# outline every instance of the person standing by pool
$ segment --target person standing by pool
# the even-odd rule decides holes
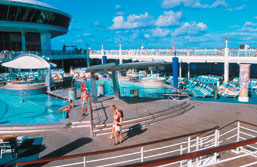
[[[81,95],[81,99],[82,113],[83,116],[86,116],[87,112],[88,104],[88,100],[90,99],[90,95],[88,93],[86,89],[84,89],[82,94]]]
[[[123,138],[122,133],[122,124],[123,118],[124,114],[123,116],[123,111],[121,110],[116,110],[117,112],[117,119],[115,121],[115,134],[114,132],[115,138],[115,145],[120,144],[118,143],[122,143]],[[118,134],[119,136],[119,141],[118,138]]]
[[[72,100],[70,100],[69,105],[61,111],[63,111],[63,112],[67,111],[66,115],[66,119],[70,118],[69,117],[69,115],[71,108],[75,107],[74,106]]]
[[[113,120],[112,129],[111,136],[107,137],[110,139],[113,139],[115,128],[115,119],[116,121],[117,117],[118,112],[117,114],[118,110],[117,112],[118,108],[115,106],[117,105],[112,105],[113,115]]]

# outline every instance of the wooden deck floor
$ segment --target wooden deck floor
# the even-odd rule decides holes
[[[217,126],[223,126],[235,120],[241,120],[256,124],[257,124],[257,106],[253,105],[230,103],[208,102],[190,101],[196,105],[196,107],[190,111],[180,116],[169,119],[143,128],[134,135],[129,137],[125,132],[124,136],[126,139],[122,144],[115,146],[113,140],[107,139],[107,136],[92,137],[91,132],[89,128],[83,128],[65,129],[56,131],[35,133],[18,134],[18,135],[37,136],[41,136],[44,138],[43,143],[44,147],[40,154],[40,158],[45,158],[68,155],[90,152],[114,148],[136,144],[168,137],[176,136]],[[117,100],[109,103],[118,104],[122,108],[125,103],[122,101]],[[57,162],[45,163],[44,166],[52,166],[59,163]],[[78,109],[77,114],[81,114]],[[69,160],[69,163],[73,161],[75,160]],[[125,113],[125,116],[130,115]],[[128,104],[125,106],[132,106]],[[158,105],[158,103],[154,105]]]

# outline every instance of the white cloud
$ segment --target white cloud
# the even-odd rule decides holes
[[[250,32],[256,32],[257,30],[257,23],[250,22],[246,21],[241,30],[241,31]]]
[[[228,26],[228,28],[232,28],[232,29],[241,27],[238,25],[234,25],[232,26]]]
[[[234,9],[238,11],[243,9],[247,6],[243,5],[241,6],[240,6]]]
[[[150,38],[151,36],[148,34],[144,34],[145,39],[146,38]]]
[[[88,37],[86,36],[91,36],[91,34],[89,33],[84,33],[83,36]]]
[[[211,8],[220,7],[218,6],[226,7],[227,5],[226,1],[224,0],[217,0],[212,4],[211,5],[205,4],[201,4],[200,1],[202,0],[163,0],[162,3],[162,7],[165,8],[173,8],[180,5],[184,5],[185,7],[200,8]]]
[[[187,23],[185,23],[180,27],[174,31],[175,32],[171,34],[174,36],[185,35],[196,35],[207,30],[207,25],[203,23],[200,22],[200,23],[193,22],[192,24],[185,22]]]
[[[94,26],[99,26],[100,24],[100,22],[99,21],[95,21],[94,24]]]
[[[243,10],[246,6],[245,5],[241,5],[241,6],[235,8],[235,9],[229,8],[226,10],[230,11],[230,12]]]
[[[117,29],[130,29],[142,27],[145,27],[149,25],[153,24],[153,20],[152,19],[146,11],[145,14],[135,15],[135,14],[127,16],[127,20],[126,22],[123,16],[117,16],[113,18],[113,25],[108,28],[112,30]]]
[[[227,4],[225,0],[216,0],[210,7],[210,8],[214,8],[219,6],[226,7],[227,7]]]
[[[121,7],[121,5],[117,5],[116,4],[115,9],[120,9]]]
[[[172,11],[164,11],[164,15],[160,15],[155,24],[155,25],[160,27],[163,26],[169,26],[178,24],[178,20],[182,17],[182,12],[180,11],[176,13]]]
[[[119,11],[115,13],[117,14],[115,15],[120,15],[118,16],[123,15],[125,14],[125,12]]]
[[[166,29],[162,29],[158,27],[156,28],[150,31],[152,31],[152,36],[155,37],[163,37],[168,35],[169,33],[170,35],[170,31]]]

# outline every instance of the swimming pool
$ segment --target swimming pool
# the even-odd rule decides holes
[[[29,124],[54,123],[59,122],[61,118],[62,120],[64,117],[64,115],[57,112],[56,111],[60,108],[65,105],[67,105],[67,103],[62,100],[43,94],[37,95],[33,95],[25,97],[15,96],[4,94],[0,94],[0,106],[1,104],[0,113],[0,124]]]
[[[152,87],[145,86],[143,83],[139,82],[120,81],[119,83],[120,85],[120,92],[122,97],[134,97],[133,89],[134,91],[135,89],[139,91],[139,97],[160,98],[164,97],[162,96],[163,94],[174,93],[173,91],[164,86]],[[114,94],[113,87],[113,82],[110,80],[97,80],[96,82],[97,86],[99,84],[104,84],[105,90],[105,95],[112,95]],[[91,87],[91,82],[89,81],[84,81],[90,93],[92,92]],[[74,83],[74,87],[75,87],[80,90],[82,89],[80,87],[81,81]]]

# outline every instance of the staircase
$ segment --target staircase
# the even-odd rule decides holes
[[[194,105],[193,105],[187,101],[184,101],[184,102],[174,107],[173,106],[169,108],[158,112],[152,113],[144,111],[145,112],[144,116],[137,118],[123,121],[123,127],[122,125],[123,132],[125,132],[129,130],[133,130],[135,128],[139,128],[168,119],[173,117],[178,116],[194,108]],[[112,123],[108,123],[108,124],[95,125],[93,128],[93,135],[96,136],[110,134],[111,132],[112,127]]]

